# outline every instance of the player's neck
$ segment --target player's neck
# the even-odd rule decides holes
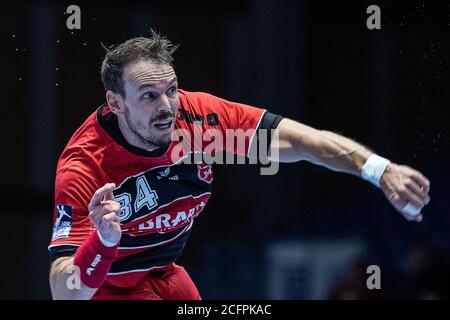
[[[119,117],[118,118],[118,122],[119,128],[125,140],[131,145],[149,152],[154,151],[160,148],[160,147],[146,140],[144,140],[133,132],[130,129],[125,121]]]

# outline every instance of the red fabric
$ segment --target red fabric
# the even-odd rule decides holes
[[[91,300],[201,300],[201,297],[195,285],[185,269],[181,266],[174,264],[172,267],[159,277],[154,277],[148,276],[142,279],[136,286],[131,288],[105,287],[99,289]]]
[[[88,211],[87,207],[95,191],[106,183],[113,182],[118,186],[126,179],[156,166],[170,165],[172,163],[171,152],[178,143],[173,142],[164,154],[158,157],[145,157],[132,153],[116,143],[100,125],[97,118],[97,112],[93,112],[72,136],[60,157],[57,167],[55,186],[55,204],[71,205],[72,209],[72,222],[68,236],[52,239],[49,248],[61,245],[81,245],[87,238],[94,228],[87,217]],[[250,106],[225,100],[206,93],[179,90],[180,104],[180,109],[185,110],[194,115],[218,113],[220,121],[218,125],[211,125],[204,119],[205,124],[201,130],[216,129],[225,137],[227,129],[240,129],[251,132],[256,129],[265,109]],[[183,129],[193,137],[196,125],[180,119],[182,113],[180,110],[176,124],[176,129]],[[244,150],[237,150],[236,144],[231,151],[242,154],[247,152],[250,139],[246,139]],[[131,228],[143,221],[137,221],[130,225],[123,225],[124,230]],[[57,218],[57,211],[55,207],[53,220],[54,224]],[[104,114],[111,112],[108,107],[104,109]],[[152,233],[162,232],[155,227]],[[210,144],[206,141],[202,148]],[[226,149],[226,143],[222,146]],[[186,207],[180,203],[180,207]]]
[[[78,248],[74,257],[74,264],[80,268],[80,276],[82,283],[91,288],[97,288],[102,285],[112,263],[117,256],[117,245],[113,247],[105,247],[100,241],[97,232],[93,232],[85,242],[83,245]]]
[[[55,186],[55,204],[64,206],[70,217],[65,216],[65,228],[57,228],[58,212],[55,207],[53,222],[55,226],[49,249],[57,251],[60,246],[81,246],[95,229],[88,218],[88,205],[95,191],[106,183],[114,182],[119,187],[126,179],[157,167],[173,165],[171,154],[177,143],[173,142],[165,153],[160,156],[148,157],[135,154],[117,143],[102,127],[97,117],[97,112],[93,112],[72,136],[60,157],[57,167]],[[189,92],[179,89],[180,107],[175,126],[176,129],[182,129],[189,135],[193,136],[196,130],[216,129],[225,138],[227,129],[241,129],[249,133],[243,148],[234,147],[228,148],[224,143],[223,148],[239,154],[247,154],[251,138],[265,110],[263,109],[229,101],[201,92]],[[161,212],[170,215],[170,219],[176,217],[178,213],[183,211],[187,213],[194,209],[192,218],[199,216],[211,194],[207,192],[200,197],[188,198],[174,202],[162,211],[157,208],[145,217],[122,224],[123,233],[130,236],[149,235],[168,231],[164,224],[158,225],[157,215]],[[161,268],[165,268],[168,264],[141,271],[131,270],[126,273],[108,275],[105,281],[121,287],[133,287],[150,271]],[[213,179],[211,167],[198,165],[198,178],[211,183]],[[116,261],[153,248],[124,250],[120,247]],[[187,227],[193,219],[185,219],[176,224],[174,229]],[[190,120],[202,116],[204,126],[199,126]],[[104,107],[103,115],[110,113],[109,107]],[[209,143],[205,143],[201,148],[206,148]],[[213,120],[216,114],[218,122]]]

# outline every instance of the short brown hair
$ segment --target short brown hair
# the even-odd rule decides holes
[[[172,55],[179,45],[174,45],[166,37],[152,29],[150,38],[140,37],[132,38],[120,44],[106,48],[105,46],[106,54],[101,67],[101,78],[105,89],[125,96],[124,84],[122,78],[123,70],[128,64],[142,60],[149,60],[158,64],[168,64],[172,66],[173,59]]]

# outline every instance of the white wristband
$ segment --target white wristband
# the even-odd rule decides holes
[[[102,244],[106,247],[113,247],[117,245],[117,243],[114,243],[110,241],[106,240],[103,238],[102,237],[99,231],[97,229],[98,236]]]
[[[373,154],[368,158],[366,162],[361,169],[361,177],[366,180],[370,182],[380,188],[380,180],[387,166],[390,162],[389,160],[381,157],[375,154]]]

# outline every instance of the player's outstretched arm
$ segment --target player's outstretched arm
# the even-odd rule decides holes
[[[110,183],[97,190],[94,195],[89,205],[89,218],[96,227],[96,231],[92,232],[84,244],[79,247],[73,257],[62,257],[54,261],[51,267],[49,280],[53,299],[75,300],[82,299],[91,299],[94,294],[104,281],[112,263],[117,255],[117,249],[121,236],[120,217],[120,204],[116,202],[113,194],[114,184]],[[73,279],[74,276],[79,278]]]
[[[274,139],[270,148],[278,148],[278,152],[271,152],[275,155],[278,154],[279,159],[270,158],[271,160],[283,162],[293,162],[305,160],[332,170],[352,174],[365,179],[380,187],[390,203],[408,220],[420,222],[423,218],[419,211],[431,201],[429,195],[430,181],[419,172],[407,166],[396,164],[376,155],[368,148],[350,139],[332,132],[316,129],[286,118],[277,126],[279,139]]]

